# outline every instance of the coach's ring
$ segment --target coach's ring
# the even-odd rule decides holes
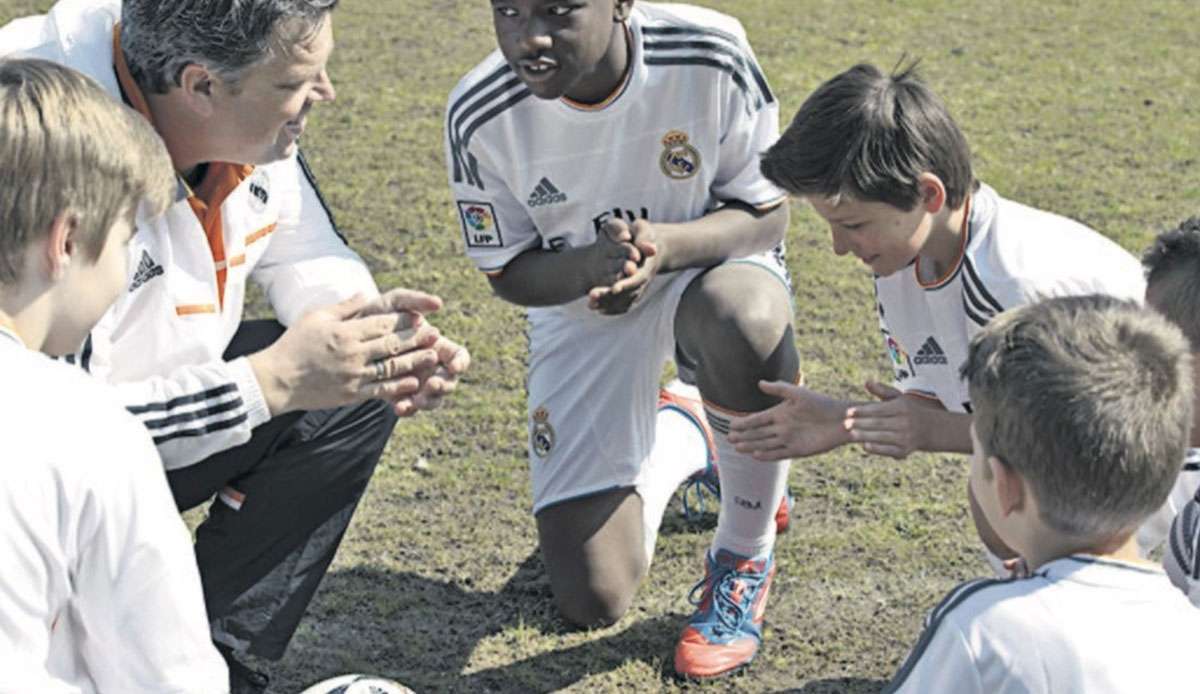
[[[378,360],[374,362],[375,372],[375,380],[381,382],[387,379],[387,366],[384,360]]]

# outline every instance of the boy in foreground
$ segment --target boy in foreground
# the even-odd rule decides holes
[[[1180,328],[1189,342],[1194,361],[1200,353],[1200,315],[1196,312],[1200,304],[1200,217],[1193,217],[1183,222],[1176,228],[1160,234],[1142,259],[1147,275],[1146,304]],[[1141,532],[1148,536],[1143,544],[1157,545],[1165,536],[1168,542],[1164,552],[1164,567],[1173,583],[1187,594],[1193,605],[1200,606],[1200,438],[1200,427],[1193,421],[1190,445],[1177,481],[1166,503]],[[1200,417],[1200,407],[1195,414]]]
[[[1192,425],[1193,382],[1188,344],[1173,325],[1130,302],[1097,295],[1057,298],[1012,310],[992,320],[972,341],[962,373],[975,407],[969,487],[991,529],[1023,558],[1030,575],[1010,580],[981,580],[957,586],[929,615],[921,638],[885,692],[942,692],[994,694],[1081,692],[1092,694],[1185,690],[1194,680],[1191,643],[1200,626],[1200,612],[1191,608],[1158,566],[1139,559],[1135,530],[1164,503],[1176,479]]]
[[[528,308],[530,349],[528,382],[531,474],[540,545],[557,605],[568,621],[585,626],[612,624],[625,612],[647,570],[664,508],[680,483],[706,466],[702,417],[711,421],[722,486],[719,525],[694,594],[697,608],[677,645],[673,664],[681,676],[703,678],[731,673],[755,658],[774,567],[775,514],[784,496],[788,461],[761,463],[734,450],[726,435],[731,417],[767,409],[778,400],[757,390],[758,380],[795,382],[799,362],[792,338],[790,297],[780,246],[788,219],[784,194],[760,175],[757,157],[777,136],[777,104],[736,19],[686,5],[635,4],[632,0],[492,0],[499,48],[464,78],[450,96],[446,124],[449,173],[469,255],[502,299]],[[701,390],[705,412],[692,424],[679,417],[680,407],[655,415],[659,378],[670,356]]]
[[[227,692],[226,667],[210,640],[200,582],[188,532],[177,513],[155,448],[143,425],[123,408],[114,392],[76,368],[46,357],[73,353],[109,305],[126,287],[126,251],[140,200],[149,218],[165,211],[173,192],[171,163],[161,141],[145,120],[108,97],[96,84],[69,69],[39,60],[0,61],[0,384],[0,408],[5,455],[0,467],[0,557],[4,557],[4,579],[0,583],[0,692]]]
[[[802,105],[791,125],[762,158],[764,176],[790,193],[805,198],[829,224],[836,255],[854,254],[873,272],[882,337],[894,371],[894,387],[872,382],[865,389],[881,402],[857,402],[831,397],[785,381],[761,384],[762,391],[783,401],[766,411],[732,420],[730,436],[738,451],[764,461],[817,454],[845,444],[860,444],[866,452],[900,459],[915,451],[969,453],[972,403],[958,372],[970,340],[993,316],[1041,297],[1098,293],[1140,301],[1145,287],[1138,260],[1114,243],[1075,221],[1006,200],[974,177],[968,143],[943,103],[918,78],[912,66],[890,76],[869,65],[857,65],[821,85]],[[981,525],[981,535],[992,553],[1007,559],[1013,555]]]

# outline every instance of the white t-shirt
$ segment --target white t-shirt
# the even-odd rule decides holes
[[[604,221],[613,217],[669,223],[693,221],[730,200],[765,208],[781,203],[786,195],[761,175],[758,156],[778,138],[778,106],[737,20],[713,11],[685,5],[636,4],[627,25],[633,51],[626,83],[604,103],[589,107],[562,99],[548,101],[532,96],[497,50],[461,80],[450,96],[446,120],[445,144],[451,184],[469,257],[485,272],[498,273],[515,257],[532,248],[555,249],[592,245]],[[529,310],[560,312],[581,320],[606,320],[579,300],[563,306]],[[648,292],[662,288],[657,281]]]
[[[966,383],[959,376],[959,369],[966,358],[970,340],[990,318],[1002,311],[1048,297],[1101,293],[1141,303],[1144,292],[1143,270],[1137,260],[1117,244],[1073,220],[1004,199],[985,184],[970,197],[969,218],[959,261],[938,281],[928,284],[919,283],[917,263],[886,277],[876,277],[875,284],[881,330],[894,372],[896,387],[908,393],[936,399],[951,412],[971,412]]]
[[[79,370],[24,348],[13,334],[0,330],[0,420],[4,426],[4,456],[0,463],[0,557],[4,563],[0,583],[0,693],[65,693],[118,692],[122,694],[181,692],[210,693],[228,691],[226,666],[212,644],[191,539],[174,505],[158,455],[144,427],[122,407],[115,392]]]
[[[1200,615],[1157,569],[1151,567],[1079,555],[1051,561],[1029,578],[1009,580],[979,580],[958,586],[930,613],[920,639],[885,692],[974,694],[1128,694],[1146,692],[1179,692],[1195,690],[1194,641],[1200,630]]]

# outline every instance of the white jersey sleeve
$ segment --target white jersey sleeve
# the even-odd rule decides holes
[[[1165,513],[1172,513],[1170,528],[1166,535],[1167,545],[1163,555],[1163,566],[1172,583],[1186,594],[1193,605],[1200,607],[1200,449],[1190,449],[1184,468],[1170,498],[1158,515],[1160,519]],[[1181,502],[1181,498],[1188,491],[1191,495]]]
[[[112,383],[110,378],[109,313],[93,330],[82,350],[74,359],[94,376],[111,383],[128,411],[142,422],[157,447],[163,468],[172,470],[192,465],[214,454],[249,441],[253,428],[269,420],[270,413],[250,364],[246,358],[180,366],[167,373],[131,381]]]
[[[480,126],[492,117],[531,95],[497,52],[462,80],[451,94],[447,108],[444,139],[450,185],[467,254],[479,269],[487,273],[498,274],[513,258],[530,249],[541,246],[541,237],[534,222],[501,175],[502,170],[483,141],[472,137]]]
[[[289,166],[281,167],[287,174],[279,187],[290,203],[281,207],[277,229],[269,236],[269,245],[250,277],[263,287],[279,321],[287,327],[311,310],[340,302],[359,292],[371,298],[379,293],[368,268],[339,232],[302,154],[297,153]]]
[[[962,584],[949,593],[927,616],[921,636],[891,682],[883,689],[884,694],[924,694],[930,692],[954,692],[958,694],[985,694],[974,652],[966,634],[952,617],[951,611],[974,592],[996,582],[989,580],[979,580]]]
[[[741,71],[734,71],[735,80],[750,80],[755,83],[742,88],[735,81],[728,94],[729,105],[724,111],[728,120],[723,125],[720,142],[720,163],[712,186],[713,196],[722,201],[739,201],[761,209],[770,208],[786,200],[786,193],[770,182],[761,172],[760,157],[779,138],[779,106],[739,24],[735,33],[715,35],[731,44],[731,51],[720,58],[736,62]]]

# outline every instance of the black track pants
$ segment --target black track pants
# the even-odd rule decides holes
[[[375,400],[355,406],[286,414],[257,427],[247,443],[167,474],[178,508],[188,510],[218,495],[209,508],[208,518],[198,527],[195,549],[214,640],[236,651],[276,660],[281,657],[335,553],[397,420],[389,405]],[[244,321],[225,354],[226,360],[257,351],[276,340],[284,329],[274,321]]]

